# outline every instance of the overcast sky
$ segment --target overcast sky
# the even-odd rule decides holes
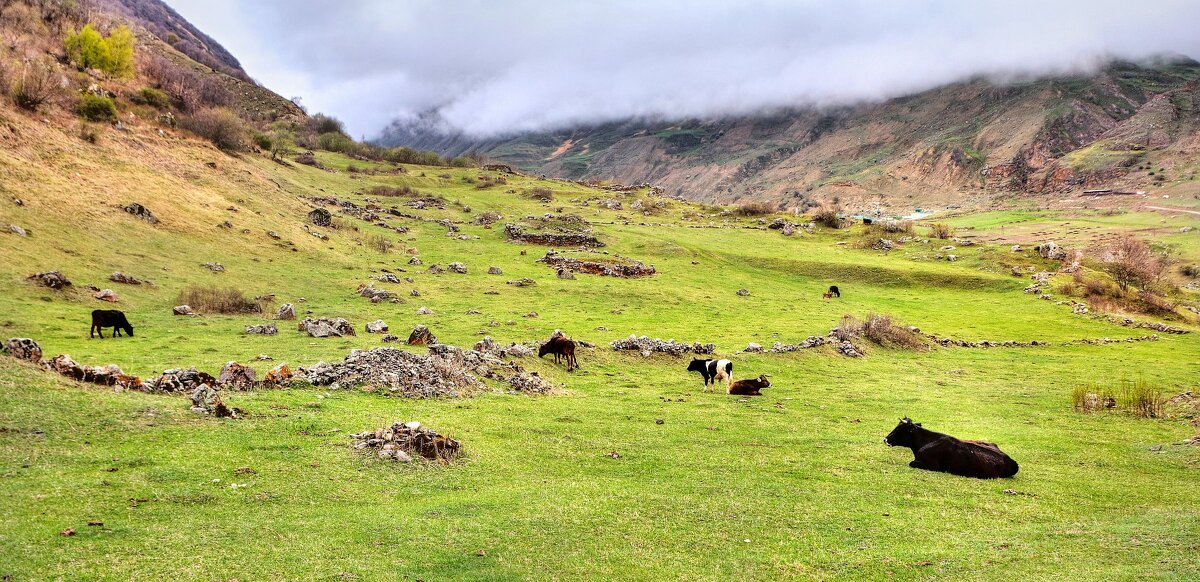
[[[327,112],[345,120],[353,134],[372,136],[391,121],[438,107],[449,124],[475,134],[486,135],[640,116],[653,118],[706,117],[754,112],[782,106],[839,104],[899,96],[980,74],[1003,78],[1087,70],[1108,56],[1136,58],[1169,51],[1200,58],[1200,0],[772,0],[715,2],[672,0],[167,0],[176,10],[235,54],[250,75],[285,97],[300,96],[311,111]]]

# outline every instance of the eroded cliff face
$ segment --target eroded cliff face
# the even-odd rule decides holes
[[[1115,63],[1094,76],[1051,79],[1002,86],[978,79],[884,102],[832,109],[779,111],[755,117],[651,123],[629,122],[479,141],[467,137],[415,131],[397,126],[381,141],[423,147],[436,147],[451,155],[474,150],[534,173],[570,178],[654,183],[670,194],[703,201],[724,202],[768,200],[790,206],[832,199],[909,206],[915,203],[969,204],[996,196],[1020,194],[1064,194],[1089,188],[1166,188],[1188,176],[1150,175],[1151,167],[1189,168],[1199,156],[1200,62],[1180,59],[1142,65]]]

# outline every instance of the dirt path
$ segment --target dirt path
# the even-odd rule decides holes
[[[1150,205],[1146,205],[1143,207],[1149,209],[1173,212],[1180,212],[1200,216],[1200,211],[1171,207],[1166,207]]]

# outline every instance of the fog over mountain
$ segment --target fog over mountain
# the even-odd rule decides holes
[[[502,2],[353,0],[334,4],[316,0],[169,0],[172,6],[239,56],[249,74],[281,94],[302,96],[307,107],[342,117],[355,134],[374,135],[388,123],[437,109],[446,125],[478,137],[632,118],[663,119],[741,115],[787,106],[844,104],[887,99],[978,75],[1001,79],[1090,71],[1112,57],[1135,59],[1166,52],[1200,57],[1200,1],[1159,0],[1134,4],[1112,0],[915,1],[900,3],[865,1],[650,2],[623,0],[599,3],[514,1]]]

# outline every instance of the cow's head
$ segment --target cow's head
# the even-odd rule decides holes
[[[555,342],[549,341],[540,346],[538,352],[538,357],[540,358],[547,354],[552,353],[551,345]]]
[[[708,361],[709,360],[693,359],[687,367],[687,371],[693,371],[702,372],[705,370],[705,366]]]
[[[134,327],[130,324],[126,323],[126,324],[122,326],[123,331],[131,337],[135,336],[134,335]]]
[[[898,424],[884,439],[885,443],[890,446],[910,446],[914,442],[914,438],[920,429],[921,425],[912,421],[907,417],[903,417]]]

